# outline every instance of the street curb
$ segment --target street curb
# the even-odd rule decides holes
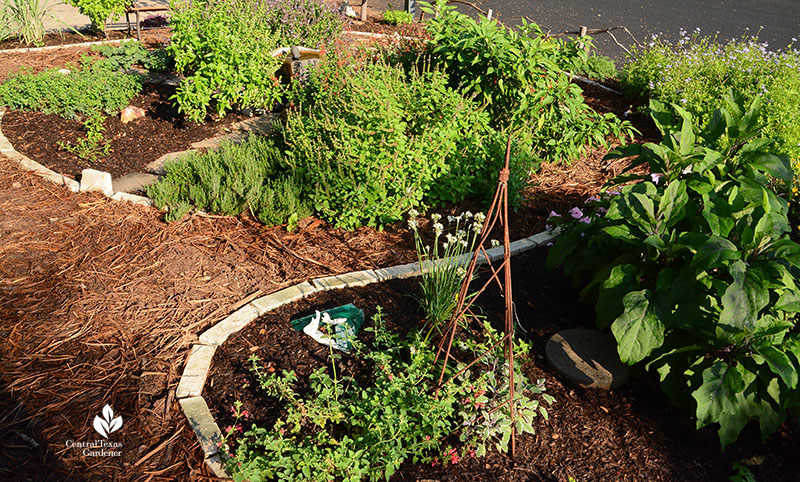
[[[137,41],[137,39],[129,38],[124,39],[110,40],[101,41],[87,42],[75,44],[59,45],[14,49],[10,49],[0,50],[0,54],[9,53],[26,53],[50,50],[53,50],[100,45],[115,43],[122,43],[132,41]]]

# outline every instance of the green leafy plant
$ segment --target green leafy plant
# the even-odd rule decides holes
[[[406,11],[400,10],[390,10],[383,11],[383,22],[390,25],[400,25],[413,23],[414,20],[412,14]]]
[[[196,153],[190,154],[166,165],[166,177],[147,188],[148,196],[153,199],[157,207],[169,209],[165,218],[169,221],[179,219],[193,207],[215,213],[227,215],[239,215],[245,210],[267,225],[284,224],[295,216],[295,221],[311,215],[312,211],[305,187],[300,178],[284,166],[281,153],[270,139],[253,136],[239,144],[222,144],[219,149],[202,154]]]
[[[769,45],[755,37],[733,39],[724,44],[718,43],[716,38],[701,37],[698,29],[693,33],[681,31],[681,37],[675,44],[655,35],[645,49],[633,49],[631,61],[624,65],[620,77],[622,87],[631,95],[655,99],[667,104],[678,104],[703,122],[708,122],[723,95],[730,89],[736,90],[750,103],[757,97],[762,97],[763,113],[759,121],[765,136],[776,139],[778,150],[795,159],[800,158],[800,125],[793,120],[800,117],[800,52],[791,45],[781,51],[769,51]]]
[[[593,79],[604,80],[616,78],[619,75],[614,62],[610,57],[599,55],[591,55],[586,60],[585,64],[577,66],[574,72],[577,74]]]
[[[171,42],[167,50],[174,58],[176,70],[186,76],[173,98],[176,102],[179,110],[192,122],[200,122],[205,119],[209,109],[213,109],[219,115],[223,115],[238,106],[246,106],[271,110],[280,97],[282,90],[275,73],[281,61],[270,54],[279,46],[279,36],[272,25],[269,3],[259,0],[199,0],[190,2],[178,2],[171,5],[172,32]]]
[[[614,182],[639,181],[616,188],[614,195],[593,201],[596,214],[586,216],[577,206],[571,213],[573,218],[581,218],[558,239],[548,256],[548,265],[564,264],[566,273],[592,276],[581,294],[596,301],[598,327],[611,327],[621,359],[628,364],[646,363],[645,367],[658,372],[665,393],[696,415],[698,427],[716,423],[722,447],[732,443],[749,420],[757,420],[764,438],[773,432],[792,408],[800,406],[797,387],[800,362],[800,336],[796,323],[800,305],[800,290],[795,281],[800,273],[800,246],[789,238],[788,203],[771,189],[770,177],[791,184],[793,174],[787,157],[774,153],[774,140],[759,137],[760,97],[747,106],[743,98],[730,93],[702,131],[695,126],[693,116],[677,104],[670,108],[681,115],[677,123],[666,106],[651,100],[651,115],[664,136],[664,142],[611,151],[609,158],[637,156],[631,167],[648,164],[652,175],[624,175]]]
[[[168,70],[173,62],[174,62],[165,49],[162,49],[151,52],[142,46],[139,42],[129,41],[116,46],[112,45],[99,45],[92,47],[92,50],[98,52],[106,58],[95,61],[108,65],[109,70],[125,70],[129,69],[134,65],[140,65],[149,71],[160,72]]]
[[[89,17],[93,29],[99,32],[105,32],[106,21],[112,16],[116,17],[123,14],[130,3],[130,0],[66,0],[67,3],[77,8],[81,14]]]
[[[443,65],[450,76],[451,86],[485,106],[491,115],[493,128],[517,130],[519,143],[540,160],[568,162],[578,158],[590,145],[606,145],[609,135],[624,140],[632,131],[632,127],[612,114],[598,114],[584,103],[581,89],[570,82],[570,76],[561,69],[563,64],[585,63],[587,52],[574,42],[564,43],[544,37],[539,26],[523,19],[519,29],[510,29],[493,20],[482,18],[478,21],[457,12],[443,0],[438,0],[436,7],[423,3],[423,10],[437,16],[427,26],[433,42],[433,61]],[[581,42],[590,42],[583,37]]]
[[[327,53],[312,73],[305,87],[295,89],[289,98],[290,110],[279,131],[292,166],[303,172],[312,187],[311,197],[320,216],[338,227],[352,228],[364,225],[379,227],[401,219],[408,210],[447,201],[460,201],[468,197],[489,197],[494,190],[494,179],[501,166],[505,142],[503,134],[491,128],[488,114],[480,110],[475,104],[447,86],[448,77],[441,71],[418,72],[371,61],[369,52],[354,53],[345,49]],[[512,190],[520,186],[525,168],[513,169]],[[515,168],[527,162],[523,155],[514,155]]]
[[[54,69],[34,74],[26,71],[14,74],[0,85],[0,105],[23,110],[36,110],[61,116],[67,118],[73,118],[92,115],[98,112],[111,114],[128,105],[131,99],[142,90],[143,80],[137,75],[130,75],[111,70],[105,65],[84,58],[81,67],[70,66],[74,70],[66,75]]]
[[[228,455],[227,466],[235,481],[292,480],[341,480],[352,481],[389,479],[404,461],[431,463],[455,463],[467,453],[475,454],[476,443],[495,443],[495,438],[483,438],[484,430],[474,430],[464,439],[466,446],[461,450],[445,445],[448,437],[463,430],[465,416],[469,425],[476,425],[494,400],[499,404],[504,394],[502,383],[496,384],[497,392],[480,391],[475,383],[489,387],[493,378],[502,372],[503,363],[490,357],[487,371],[475,381],[464,375],[443,386],[437,396],[433,386],[432,364],[435,352],[416,332],[408,342],[388,332],[384,326],[382,311],[374,316],[374,346],[370,350],[358,343],[354,344],[355,354],[372,367],[372,379],[364,381],[318,369],[309,377],[310,393],[300,394],[295,387],[298,378],[293,371],[269,374],[262,370],[257,357],[251,357],[252,369],[265,393],[286,402],[286,413],[270,429],[253,425],[240,436],[226,438],[222,445]],[[543,392],[543,382],[532,385],[520,376],[520,394],[524,397]],[[516,420],[523,430],[533,431],[531,420],[522,415]],[[487,433],[503,442],[504,432],[499,429]],[[231,434],[238,432],[238,422],[225,431]],[[241,406],[234,406],[234,413],[243,418]],[[498,420],[503,417],[501,409],[494,412]],[[527,386],[533,386],[533,390],[525,392]]]
[[[298,45],[315,48],[323,47],[331,44],[341,36],[346,20],[338,11],[338,4],[321,0],[270,0],[269,21],[275,32],[279,35],[281,46],[287,46]]]
[[[81,159],[94,162],[99,158],[108,154],[110,150],[110,146],[104,136],[105,127],[104,124],[106,117],[98,111],[93,111],[87,115],[84,121],[84,129],[86,133],[85,137],[77,139],[76,143],[62,142],[57,143],[60,148],[76,155]]]
[[[418,299],[420,305],[426,316],[427,330],[424,338],[428,340],[431,334],[450,319],[457,305],[457,297],[466,274],[466,266],[470,260],[463,256],[473,250],[485,220],[485,215],[481,213],[473,214],[468,211],[458,216],[448,216],[446,227],[440,214],[431,215],[434,238],[431,245],[425,244],[419,231],[419,226],[417,218],[418,211],[410,210],[408,224],[414,235],[415,245],[421,270],[420,283],[422,294]]]

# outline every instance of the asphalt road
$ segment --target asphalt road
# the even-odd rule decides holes
[[[577,30],[582,24],[590,29],[601,29],[625,25],[640,42],[646,42],[651,35],[660,33],[668,40],[677,41],[681,28],[690,32],[699,27],[701,35],[717,35],[720,41],[758,33],[759,39],[768,42],[770,50],[784,48],[792,42],[792,38],[800,38],[800,0],[569,0],[483,0],[478,3],[483,10],[492,9],[495,16],[506,24],[517,24],[523,16],[537,23],[545,30],[554,33]],[[598,52],[621,61],[626,54],[606,35],[594,37]],[[632,41],[624,32],[614,31],[615,35],[622,45],[629,46]],[[401,0],[391,1],[393,8],[404,8]],[[386,4],[386,0],[370,0],[370,5]],[[467,7],[460,7],[466,13],[474,10]]]

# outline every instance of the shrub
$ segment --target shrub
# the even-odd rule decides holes
[[[657,370],[665,393],[697,416],[699,428],[716,422],[722,447],[732,443],[749,420],[757,420],[765,438],[786,418],[787,410],[800,407],[797,388],[800,363],[800,335],[796,321],[800,307],[800,289],[795,282],[800,274],[800,246],[788,238],[787,201],[770,189],[769,176],[791,183],[792,171],[787,158],[773,153],[773,140],[757,137],[761,104],[758,96],[747,110],[743,99],[726,94],[724,108],[715,111],[706,127],[698,133],[692,116],[678,105],[672,106],[682,117],[676,124],[667,108],[656,101],[651,101],[652,117],[664,136],[665,141],[611,152],[609,158],[638,155],[632,165],[649,164],[651,176],[623,176],[615,182],[637,181],[590,200],[591,215],[577,207],[571,211],[572,225],[551,249],[547,260],[550,266],[563,263],[566,273],[588,276],[582,295],[596,301],[597,325],[602,329],[611,326],[621,359],[628,364],[646,362],[645,368]]]
[[[270,55],[279,45],[279,35],[273,31],[269,4],[261,0],[198,0],[190,2],[171,4],[171,13],[173,32],[168,51],[174,58],[176,69],[186,75],[173,98],[177,102],[178,110],[194,123],[204,121],[209,109],[214,109],[220,116],[238,106],[247,106],[271,110],[281,94],[280,84],[274,74],[281,62]]]
[[[176,220],[183,216],[191,207],[225,215],[237,215],[246,210],[267,225],[281,224],[306,217],[312,214],[311,206],[300,178],[282,164],[282,156],[271,140],[255,136],[240,144],[224,144],[217,150],[201,154],[190,154],[166,165],[166,176],[159,182],[147,188],[147,193],[159,208],[168,208],[167,220]]]
[[[67,3],[77,8],[82,15],[86,15],[90,19],[93,29],[100,32],[105,32],[105,23],[112,15],[116,17],[123,14],[130,3],[130,0],[66,0]]]
[[[311,393],[299,393],[294,387],[297,377],[293,371],[270,375],[261,369],[258,358],[251,357],[252,369],[262,390],[269,396],[278,398],[286,403],[286,413],[270,429],[253,425],[247,430],[237,424],[228,428],[222,448],[233,456],[226,457],[227,468],[235,480],[326,480],[369,481],[388,480],[404,461],[435,463],[455,463],[469,452],[481,457],[491,445],[503,449],[507,447],[511,429],[509,417],[507,371],[502,361],[502,350],[488,356],[482,373],[467,373],[442,387],[437,396],[432,377],[433,349],[416,334],[409,342],[387,332],[383,325],[382,312],[374,317],[375,346],[368,350],[356,342],[357,356],[365,361],[372,370],[371,381],[337,376],[334,363],[332,376],[323,367],[310,375]],[[515,402],[516,428],[518,433],[533,433],[533,419],[540,414],[546,417],[546,411],[532,395],[540,395],[548,404],[554,400],[544,392],[544,380],[533,384],[520,372],[515,372]],[[466,348],[487,347],[501,336],[490,330],[485,341],[472,342]],[[445,445],[452,434],[458,434],[465,444],[461,450]],[[240,420],[246,418],[246,411],[239,403],[232,408]],[[234,443],[232,439],[238,428],[245,432]],[[515,348],[518,352],[529,347],[516,343]]]
[[[564,44],[554,40],[546,40],[538,26],[523,20],[518,31],[503,26],[496,21],[483,18],[478,22],[468,16],[457,12],[443,0],[438,0],[435,11],[430,5],[422,8],[426,11],[439,14],[427,25],[434,44],[433,61],[443,64],[450,77],[451,86],[459,89],[465,96],[473,97],[478,104],[485,104],[491,115],[493,127],[500,129],[510,128],[519,131],[520,140],[538,159],[550,161],[570,161],[576,159],[592,144],[606,145],[606,138],[612,135],[621,139],[632,132],[629,122],[621,122],[612,114],[598,114],[584,103],[581,89],[570,82],[569,75],[561,70],[561,64],[574,64],[582,55],[585,60],[586,52],[574,43]]]
[[[446,201],[460,201],[470,196],[488,196],[492,194],[504,150],[504,136],[489,127],[489,116],[474,103],[447,87],[447,77],[443,72],[407,73],[400,68],[353,58],[350,52],[328,54],[313,72],[305,89],[294,94],[290,101],[297,107],[291,110],[280,130],[291,165],[302,171],[308,179],[315,208],[322,217],[338,227],[351,228],[363,225],[379,227],[400,219],[410,209]]]
[[[54,69],[38,73],[23,72],[13,75],[0,86],[0,105],[22,110],[36,110],[69,118],[88,115],[100,111],[111,114],[128,105],[131,98],[140,92],[143,84],[141,78],[137,75],[124,74],[110,69],[104,64],[84,59],[81,66],[68,74],[63,74]]]
[[[575,73],[592,79],[603,80],[616,78],[618,74],[614,61],[610,57],[599,55],[590,55],[587,59],[584,65],[580,65],[575,69]]]
[[[390,25],[400,25],[413,23],[414,19],[412,14],[408,12],[400,10],[387,10],[383,12],[383,22]]]
[[[338,4],[320,0],[267,0],[271,8],[269,14],[269,21],[279,35],[281,46],[292,46],[297,45],[315,48],[330,44],[341,35],[344,28],[345,20],[343,16],[338,13]]]
[[[764,135],[777,140],[777,149],[795,158],[800,157],[800,123],[794,121],[800,117],[800,52],[790,46],[784,51],[773,52],[768,50],[768,44],[755,37],[744,37],[719,46],[714,39],[699,36],[698,29],[692,36],[681,30],[681,38],[675,45],[659,37],[653,37],[647,48],[632,50],[633,59],[624,66],[620,78],[623,88],[631,95],[653,98],[667,104],[678,104],[703,122],[710,121],[713,110],[727,90],[732,88],[743,95],[748,102],[762,96],[763,114],[761,119]]]

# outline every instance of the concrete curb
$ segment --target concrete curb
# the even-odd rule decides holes
[[[122,39],[87,42],[75,44],[59,45],[14,49],[10,49],[0,50],[0,54],[11,53],[25,53],[42,51],[53,50],[100,45],[115,43],[121,43],[138,40],[131,38],[126,39]]]
[[[329,290],[359,287],[388,280],[419,276],[422,272],[418,262],[401,265],[373,270],[365,270],[318,278],[291,286],[249,302],[201,334],[197,343],[192,346],[176,391],[176,396],[187,419],[195,433],[204,451],[206,464],[216,477],[225,478],[229,477],[219,456],[217,444],[225,438],[202,396],[202,391],[210,369],[213,356],[217,348],[231,336],[264,314],[276,308],[308,296]],[[516,255],[551,242],[559,234],[556,230],[543,232],[512,242],[510,246],[511,256]],[[492,261],[502,259],[504,252],[501,246],[487,250],[487,254]],[[485,257],[480,257],[477,264],[485,264]],[[473,254],[468,253],[463,256],[467,261]]]

